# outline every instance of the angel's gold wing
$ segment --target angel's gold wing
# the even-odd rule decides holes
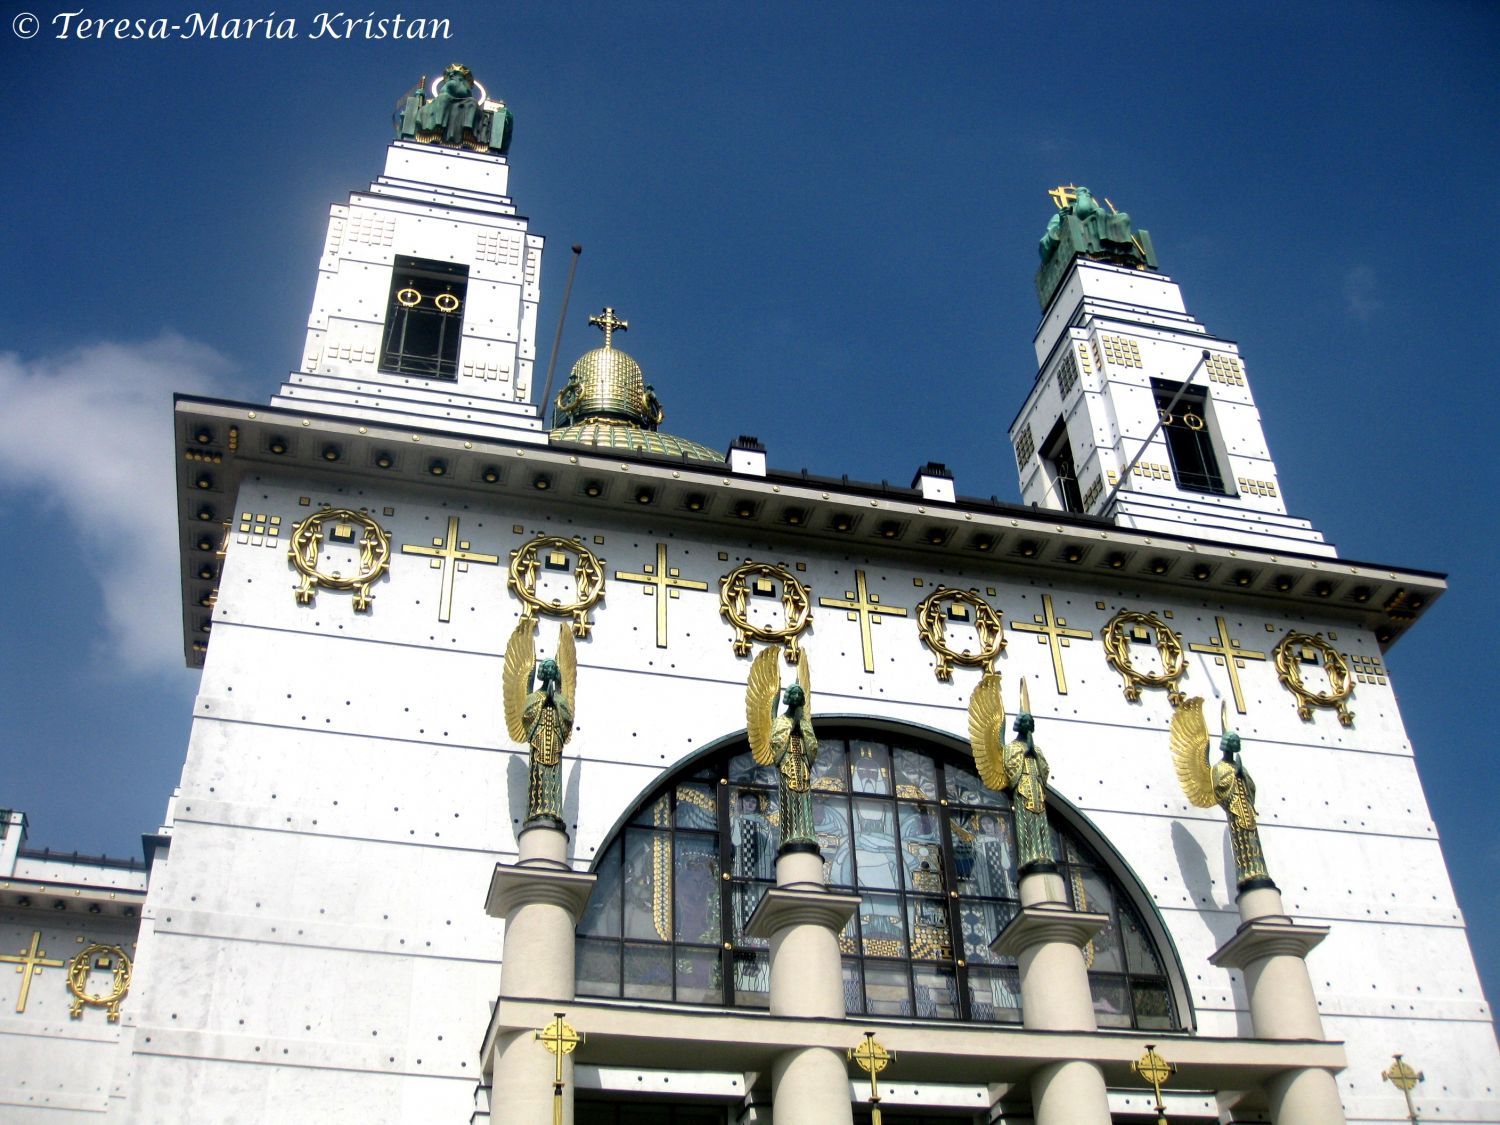
[[[812,693],[810,678],[810,660],[805,647],[801,653],[798,666],[798,681],[803,691],[804,700],[803,705],[803,714],[806,721],[810,724],[813,718]]]
[[[748,677],[746,693],[746,713],[747,733],[753,757],[759,765],[774,765],[771,747],[771,735],[780,689],[780,675],[778,665],[780,650],[776,645],[764,649],[754,660]]]
[[[973,691],[969,704],[969,728],[971,748],[978,771],[986,786],[999,792],[1008,789],[1011,781],[1004,765],[1003,743],[1005,718],[1000,676],[992,672],[984,675]]]
[[[1185,796],[1195,806],[1205,808],[1216,805],[1212,775],[1208,760],[1209,734],[1202,712],[1203,698],[1195,697],[1186,701],[1174,711],[1171,722],[1171,748],[1179,781]]]
[[[507,729],[511,739],[516,742],[527,742],[527,737],[523,717],[524,708],[535,660],[531,621],[523,618],[518,624],[507,645],[504,662],[503,681],[503,700]]]
[[[576,688],[577,672],[576,648],[571,624],[564,623],[559,626],[559,636],[556,659],[559,669],[563,697],[576,716],[577,710]]]

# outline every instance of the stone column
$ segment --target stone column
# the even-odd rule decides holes
[[[575,928],[597,877],[573,872],[566,862],[568,836],[550,823],[527,823],[518,838],[519,858],[515,865],[496,865],[485,908],[490,915],[505,919],[500,998],[540,1000],[557,1004],[562,1011],[575,997]],[[523,1029],[498,1035],[491,1060],[492,1118],[496,1125],[553,1125],[555,1058],[534,1036],[535,1029]],[[564,1123],[573,1121],[573,1055],[564,1055]]]
[[[1250,1006],[1253,1033],[1257,1038],[1322,1041],[1324,1036],[1316,1000],[1305,963],[1306,954],[1327,936],[1328,927],[1296,924],[1285,912],[1278,889],[1268,880],[1241,891],[1237,900],[1242,923],[1233,937],[1209,958],[1213,965],[1242,971]],[[1345,1118],[1334,1074],[1319,1068],[1299,1068],[1276,1075],[1265,1084],[1275,1125],[1342,1125]]]
[[[749,921],[747,934],[769,940],[771,969],[770,1010],[773,1015],[843,1020],[845,1008],[838,937],[860,903],[857,896],[830,894],[824,881],[822,857],[815,846],[794,844],[782,848],[776,863],[777,886],[767,892]],[[771,1077],[775,1125],[852,1125],[852,1107],[845,1059],[842,1052],[822,1046],[789,1049],[774,1060]]]
[[[991,945],[996,953],[1017,957],[1021,982],[1023,1025],[1026,1029],[1093,1032],[1098,1029],[1082,950],[1108,921],[1107,915],[1075,911],[1068,906],[1063,881],[1053,864],[1035,863],[1024,869],[1020,884],[1021,909]],[[1111,1120],[1103,1074],[1094,1062],[1064,1059],[1042,1066],[1030,1078],[1035,1125],[1108,1125]]]

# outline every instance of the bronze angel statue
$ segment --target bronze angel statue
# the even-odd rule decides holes
[[[755,762],[764,766],[775,766],[778,771],[780,850],[817,850],[818,842],[813,823],[811,792],[811,771],[819,748],[812,721],[809,659],[804,651],[798,666],[798,680],[782,690],[778,665],[779,647],[767,647],[757,657],[751,667],[746,690],[746,718],[748,739]],[[786,706],[785,714],[776,715],[777,702],[784,699]]]
[[[531,620],[523,619],[512,635],[505,653],[503,692],[507,728],[512,739],[530,746],[527,824],[538,821],[562,827],[561,794],[561,753],[573,728],[576,679],[576,650],[571,626],[561,625],[555,658],[535,659]]]
[[[970,744],[979,775],[987,787],[1010,794],[1017,832],[1019,873],[1056,871],[1056,858],[1046,812],[1045,788],[1050,773],[1047,761],[1033,741],[1034,720],[1029,708],[1029,694],[1023,677],[1020,688],[1020,710],[1015,725],[1016,740],[1004,744],[1005,713],[1000,687],[1000,676],[994,672],[984,675],[972,693],[969,706]]]
[[[1210,737],[1202,711],[1203,698],[1194,697],[1175,710],[1171,722],[1171,747],[1180,784],[1189,801],[1196,807],[1205,808],[1218,804],[1227,813],[1239,891],[1274,885],[1269,876],[1259,838],[1255,810],[1255,784],[1239,758],[1240,736],[1228,727],[1227,707],[1221,704],[1221,760],[1209,764]]]

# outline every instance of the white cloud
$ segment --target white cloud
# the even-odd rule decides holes
[[[1383,307],[1384,301],[1379,295],[1377,279],[1372,266],[1360,264],[1349,268],[1344,275],[1342,288],[1348,314],[1362,322],[1368,322]]]
[[[182,642],[171,401],[173,391],[211,393],[219,388],[229,363],[212,349],[169,332],[139,343],[100,343],[25,362],[13,353],[0,354],[0,487],[32,491],[64,516],[86,546],[102,590],[108,644],[122,669],[146,673],[182,668]]]

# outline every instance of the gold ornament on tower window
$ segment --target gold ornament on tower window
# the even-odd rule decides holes
[[[1154,614],[1131,610],[1121,610],[1110,619],[1101,634],[1107,660],[1122,677],[1124,694],[1127,700],[1134,702],[1140,699],[1142,687],[1167,689],[1170,704],[1175,708],[1185,700],[1185,694],[1180,689],[1178,682],[1185,672],[1187,664],[1180,638],[1165,622]],[[1161,661],[1162,671],[1157,673],[1143,671],[1133,666],[1130,650],[1132,643],[1154,643]]]
[[[1297,714],[1304,720],[1311,720],[1313,706],[1334,708],[1342,726],[1353,726],[1354,713],[1347,708],[1347,701],[1355,689],[1348,664],[1340,653],[1321,636],[1289,631],[1274,650],[1273,655],[1279,679],[1285,688],[1297,697]],[[1315,691],[1305,685],[1301,672],[1301,664],[1320,664],[1327,677],[1330,689],[1326,692]]]
[[[720,613],[735,629],[733,648],[737,656],[750,655],[753,639],[773,644],[784,643],[786,663],[796,665],[800,658],[799,637],[811,621],[810,587],[805,586],[785,568],[774,564],[747,561],[719,579]],[[750,596],[776,598],[778,585],[784,623],[779,628],[752,622],[748,610]]]
[[[536,622],[540,613],[556,617],[572,617],[573,634],[579,638],[587,638],[592,626],[588,613],[604,595],[605,577],[602,561],[580,541],[554,536],[540,536],[511,552],[508,579],[509,586],[526,606],[520,620]],[[571,572],[574,583],[574,597],[566,602],[558,598],[547,598],[538,592],[540,576],[542,570]]]
[[[302,576],[294,595],[298,604],[311,606],[318,586],[334,589],[354,591],[353,607],[356,612],[369,612],[373,598],[369,589],[388,569],[391,553],[390,534],[366,513],[344,508],[323,508],[306,517],[295,526],[289,549],[289,559]],[[321,560],[325,543],[358,548],[359,557],[352,573],[346,576],[342,571],[325,569]]]
[[[94,943],[86,947],[70,960],[67,973],[67,985],[74,997],[69,1009],[71,1018],[80,1019],[85,1005],[104,1007],[107,1011],[107,1022],[118,1022],[121,1004],[131,985],[133,968],[131,960],[120,946]],[[91,973],[96,970],[111,972],[111,987],[108,993],[93,994],[88,991]]]
[[[951,682],[953,664],[978,668],[987,673],[993,671],[993,660],[1006,646],[1000,614],[983,598],[973,592],[940,586],[917,606],[917,623],[921,640],[937,657],[934,670],[938,681]],[[949,621],[971,625],[978,637],[979,651],[955,650],[947,641],[947,625]]]

